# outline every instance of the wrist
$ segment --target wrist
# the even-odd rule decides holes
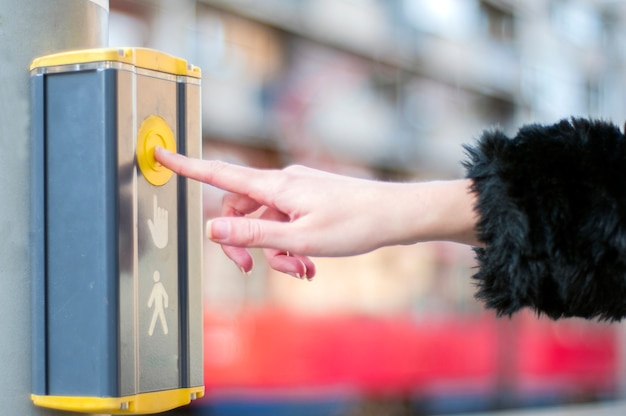
[[[473,245],[480,245],[477,239],[475,230],[478,216],[474,209],[475,203],[475,196],[471,188],[471,180],[462,180],[426,182],[403,184],[399,184],[400,188],[397,198],[392,199],[393,206],[388,219],[392,224],[392,233],[387,237],[395,244],[410,244],[429,241],[449,241]]]

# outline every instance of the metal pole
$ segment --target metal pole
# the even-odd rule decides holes
[[[59,413],[35,407],[30,400],[31,384],[31,297],[29,237],[31,226],[29,221],[30,173],[29,65],[34,57],[68,49],[99,47],[106,45],[108,28],[108,0],[1,0],[0,5],[0,285],[0,355],[2,359],[2,370],[0,374],[0,408],[3,415],[50,415]]]

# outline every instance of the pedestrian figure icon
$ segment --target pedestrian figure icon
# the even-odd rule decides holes
[[[163,284],[160,281],[160,273],[156,270],[153,275],[154,285],[148,301],[148,308],[154,308],[148,333],[149,337],[153,335],[158,318],[160,321],[162,330],[164,335],[168,335],[168,328],[164,312],[164,308],[168,308],[168,295]]]

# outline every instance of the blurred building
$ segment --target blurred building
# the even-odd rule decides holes
[[[521,2],[498,0],[213,0],[111,0],[110,44],[154,47],[187,59],[203,68],[203,129],[206,158],[219,158],[262,167],[280,167],[294,163],[361,176],[400,180],[462,177],[463,143],[469,143],[486,129],[497,125],[512,135],[520,125],[530,122],[552,122],[572,116],[606,117],[621,124],[624,110],[626,31],[626,6],[623,2],[594,0],[536,0]],[[468,281],[472,254],[442,244],[407,249],[417,260],[408,264],[379,255],[381,263],[365,266],[367,279],[350,272],[370,259],[330,261],[331,267],[346,267],[341,279],[324,278],[304,290],[306,300],[320,286],[333,282],[335,294],[343,284],[351,293],[355,285],[373,285],[376,299],[381,298],[377,277],[397,287],[399,279],[387,279],[387,275],[405,276],[400,286],[414,289],[390,295],[415,298],[434,289],[449,295],[449,288],[435,289],[429,279],[413,279],[417,275],[459,274],[459,283]],[[215,288],[210,280],[207,295],[232,305],[245,294],[253,301],[272,295],[292,303],[298,289],[269,288],[265,281],[230,287],[228,281],[216,276]],[[218,214],[220,195],[214,189],[206,189],[206,216]],[[223,262],[220,252],[208,264]],[[401,299],[402,308],[416,301]],[[447,266],[459,262],[463,271]],[[403,270],[392,273],[392,266]]]
[[[605,0],[223,0],[110,0],[110,44],[153,47],[185,58],[202,68],[204,156],[265,168],[278,168],[295,163],[351,175],[389,180],[419,180],[462,177],[463,144],[473,141],[484,129],[498,126],[512,135],[521,124],[532,122],[550,123],[573,116],[601,117],[622,124],[626,110],[626,2]],[[610,397],[618,392],[621,361],[615,354],[618,337],[607,325],[583,323],[562,327],[526,316],[506,322],[496,321],[473,300],[473,254],[468,247],[439,243],[385,249],[351,259],[318,259],[318,276],[312,284],[273,274],[258,251],[254,275],[245,278],[213,244],[205,244],[205,289],[210,323],[206,342],[216,351],[214,371],[242,362],[241,332],[250,311],[262,311],[265,320],[276,310],[315,319],[358,317],[389,319],[410,317],[413,323],[465,322],[496,345],[480,357],[493,357],[477,372],[487,372],[487,379],[460,381],[461,390],[472,384],[497,390],[502,398],[513,390],[546,393],[545,397]],[[550,380],[540,378],[543,370],[536,355],[543,347],[534,348],[533,357],[523,355],[523,345],[542,345],[539,333],[554,341],[576,338],[587,331],[606,344],[583,346],[596,355],[579,368],[566,370]],[[205,188],[205,217],[219,215],[220,191]],[[518,380],[515,372],[522,368],[534,368],[533,376]],[[573,377],[581,384],[559,396]],[[433,392],[446,390],[442,383],[428,386]]]

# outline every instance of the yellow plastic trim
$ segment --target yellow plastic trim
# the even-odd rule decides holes
[[[31,395],[32,402],[37,406],[59,410],[88,413],[121,414],[148,414],[166,411],[188,404],[193,400],[204,396],[204,386],[185,388],[153,392],[121,397],[88,397]]]
[[[140,170],[147,181],[156,186],[164,185],[170,178],[174,173],[162,165],[154,158],[154,151],[156,146],[160,146],[174,153],[176,152],[176,142],[172,131],[165,120],[159,116],[151,115],[144,120],[139,130],[136,151],[137,160]]]
[[[201,72],[199,67],[189,64],[186,60],[172,56],[163,52],[147,48],[134,48],[124,47],[122,48],[106,48],[88,49],[67,51],[36,58],[30,66],[30,70],[38,68],[66,65],[73,65],[98,62],[116,62],[128,64],[137,67],[166,73],[176,75],[188,76],[196,78],[201,78]]]

